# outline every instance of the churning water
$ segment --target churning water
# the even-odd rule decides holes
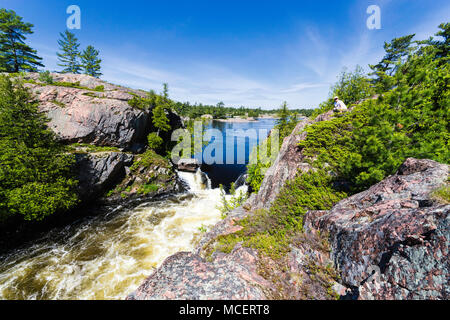
[[[169,256],[180,251],[191,251],[201,236],[201,229],[215,225],[221,218],[221,213],[217,207],[221,199],[221,190],[209,188],[210,182],[204,179],[200,171],[196,174],[188,173],[180,173],[180,177],[190,186],[191,193],[177,196],[161,201],[144,204],[134,209],[112,212],[106,215],[90,218],[62,229],[55,230],[25,249],[21,249],[0,258],[0,299],[123,299],[137,288],[147,276]]]

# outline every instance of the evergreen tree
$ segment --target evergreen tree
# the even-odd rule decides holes
[[[157,131],[158,137],[161,131],[165,131],[163,132],[169,131],[171,127],[170,128],[169,120],[167,117],[166,111],[163,104],[159,104],[153,109],[152,116],[153,123],[158,132]]]
[[[68,73],[79,74],[81,67],[78,60],[80,53],[78,49],[80,45],[74,33],[70,32],[71,31],[66,30],[64,34],[60,33],[61,39],[57,41],[60,47],[61,53],[57,53],[58,58],[61,63],[57,65],[64,68],[62,71],[64,73]]]
[[[225,106],[224,102],[219,102],[213,110],[213,118],[216,119],[225,119],[226,117],[226,113]]]
[[[88,46],[83,52],[80,57],[81,57],[81,64],[84,74],[86,74],[97,78],[101,76],[103,74],[99,71],[101,70],[101,64],[102,60],[98,57],[99,53],[98,49],[97,51],[93,46]]]
[[[25,88],[20,80],[0,75],[0,220],[4,220],[11,216],[22,216],[26,220],[40,220],[56,212],[67,210],[77,204],[76,182],[71,176],[71,169],[74,159],[72,155],[68,155],[63,145],[56,140],[55,135],[47,126],[47,118],[38,108],[38,103],[33,101],[30,91]]]
[[[171,109],[171,102],[168,96],[168,84],[164,83],[163,86],[163,91],[162,95],[152,94],[154,107],[152,113],[152,118],[153,124],[157,130],[157,136],[159,137],[161,131],[165,132],[170,131],[171,127],[169,123],[169,119],[167,117],[166,110]]]
[[[432,43],[431,44],[435,46],[438,51],[436,56],[439,58],[448,58],[450,50],[450,23],[443,23],[439,25],[439,29],[442,29],[435,35],[442,37],[444,41],[432,41]]]
[[[399,64],[405,60],[409,55],[413,49],[411,47],[413,38],[415,34],[404,36],[399,38],[395,38],[389,43],[385,43],[384,47],[386,54],[380,62],[376,65],[368,65],[373,71],[372,75],[377,76],[373,83],[377,86],[377,91],[381,93],[388,90],[392,88],[392,77],[397,70]]]
[[[291,114],[289,108],[288,110],[287,102],[283,102],[283,103],[277,113],[278,118],[276,122],[277,128],[279,129],[280,135],[280,139],[285,139],[283,138],[290,134],[289,130],[290,126],[289,127],[290,118]]]
[[[30,71],[32,72],[37,71],[37,67],[45,67],[40,61],[43,59],[37,56],[37,51],[25,44],[26,37],[25,35],[33,33],[32,29],[35,25],[23,22],[22,17],[18,16],[13,10],[0,9],[0,71],[13,72]]]
[[[163,86],[163,96],[165,100],[168,100],[169,96],[169,87],[167,83],[164,83]]]

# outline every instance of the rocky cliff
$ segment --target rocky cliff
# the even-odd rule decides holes
[[[179,253],[167,259],[128,299],[361,299],[448,299],[450,290],[448,247],[450,238],[449,217],[450,205],[434,197],[434,191],[448,184],[448,166],[429,160],[407,159],[395,175],[389,177],[367,190],[339,202],[330,211],[310,211],[305,215],[304,232],[295,237],[290,246],[290,251],[282,260],[274,260],[260,254],[255,250],[238,245],[229,254],[214,250],[215,244],[221,236],[237,232],[242,228],[237,222],[254,213],[256,208],[269,207],[287,180],[292,179],[299,170],[308,170],[310,166],[303,159],[301,151],[296,144],[306,136],[302,129],[311,122],[308,120],[299,124],[291,136],[285,139],[277,160],[267,173],[258,194],[252,197],[242,208],[238,208],[206,234],[193,253]],[[331,118],[333,114],[328,112],[313,121],[323,121]]]
[[[54,79],[51,83],[41,81],[38,73],[28,73],[24,75],[27,87],[33,92],[41,111],[46,113],[49,119],[49,126],[63,143],[69,145],[76,156],[76,170],[78,175],[80,196],[82,201],[95,201],[111,190],[109,199],[118,201],[173,192],[177,187],[177,177],[169,162],[163,161],[155,155],[155,161],[146,161],[145,166],[141,164],[138,172],[130,169],[134,163],[142,158],[141,153],[145,150],[148,134],[154,130],[151,118],[151,109],[143,110],[130,106],[129,101],[135,97],[144,97],[146,92],[111,84],[87,75],[63,74],[53,73],[49,75]],[[173,112],[169,112],[168,116],[172,129],[180,128],[183,124],[180,117]],[[137,185],[152,186],[152,190],[137,189]],[[171,131],[162,138],[170,140]],[[123,185],[120,189],[112,189],[117,185]]]

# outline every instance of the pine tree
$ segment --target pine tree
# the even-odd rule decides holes
[[[154,95],[154,100],[153,102],[155,106],[152,112],[152,118],[153,124],[157,130],[157,136],[159,137],[161,131],[166,132],[170,130],[171,128],[168,117],[167,118],[166,110],[171,108],[171,102],[169,98],[168,91],[168,86],[165,82],[163,85],[163,91],[162,95]]]
[[[386,53],[382,60],[376,65],[368,65],[373,71],[372,75],[376,76],[374,83],[378,89],[380,93],[391,89],[392,85],[391,81],[393,76],[397,70],[399,64],[405,60],[409,55],[413,49],[411,46],[412,44],[412,40],[416,34],[405,36],[393,39],[390,43],[385,43],[384,46]]]
[[[101,69],[101,63],[102,61],[99,57],[98,59],[99,51],[97,50],[92,46],[88,46],[83,52],[80,57],[81,57],[81,66],[83,70],[84,74],[99,78],[102,74],[100,71]]]
[[[450,50],[450,23],[443,23],[439,25],[439,29],[442,29],[435,35],[442,37],[444,41],[436,41],[432,42],[432,46],[434,44],[438,51],[437,57],[440,58],[448,58]]]
[[[57,65],[64,68],[62,71],[64,73],[68,73],[79,74],[81,69],[78,59],[80,54],[79,49],[78,49],[80,45],[74,33],[69,32],[71,31],[66,30],[64,34],[60,33],[61,39],[57,41],[60,47],[61,53],[57,53],[58,58],[61,63]]]
[[[162,131],[169,131],[171,127],[170,128],[169,120],[167,117],[166,111],[163,104],[158,104],[153,110],[152,114],[153,114],[152,118],[154,126],[158,129],[158,137],[160,133]]]
[[[28,71],[32,72],[37,71],[37,67],[45,67],[40,61],[43,59],[37,56],[37,51],[25,44],[26,37],[25,35],[33,33],[32,29],[35,25],[23,22],[21,17],[16,14],[13,10],[0,9],[0,71],[13,72],[15,73],[23,71]]]
[[[278,128],[280,132],[280,138],[283,139],[288,133],[287,134],[289,120],[290,116],[290,112],[287,105],[287,102],[283,102],[283,103],[277,113],[278,118],[276,122]]]
[[[77,203],[76,182],[72,176],[71,169],[74,162],[74,157],[68,154],[64,146],[57,140],[55,135],[47,126],[48,119],[44,113],[40,112],[37,101],[33,101],[32,94],[23,84],[21,80],[0,74],[0,221],[16,215],[21,216],[26,220],[40,220],[57,212],[64,211],[72,207]]]

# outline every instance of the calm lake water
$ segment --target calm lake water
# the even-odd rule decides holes
[[[212,121],[204,128],[209,129],[218,129],[222,134],[222,139],[223,145],[222,149],[223,157],[223,164],[213,164],[204,168],[211,181],[213,188],[217,188],[221,184],[227,188],[241,176],[246,170],[246,165],[248,164],[250,155],[254,147],[267,138],[270,131],[274,128],[276,119],[259,119],[258,121],[246,122],[228,122]],[[227,139],[227,131],[237,133],[234,139]],[[245,135],[250,130],[255,131],[256,137],[252,135]],[[199,160],[201,159],[201,154],[194,157]],[[227,162],[227,159],[233,159],[232,163]],[[215,156],[215,153],[211,153]]]

